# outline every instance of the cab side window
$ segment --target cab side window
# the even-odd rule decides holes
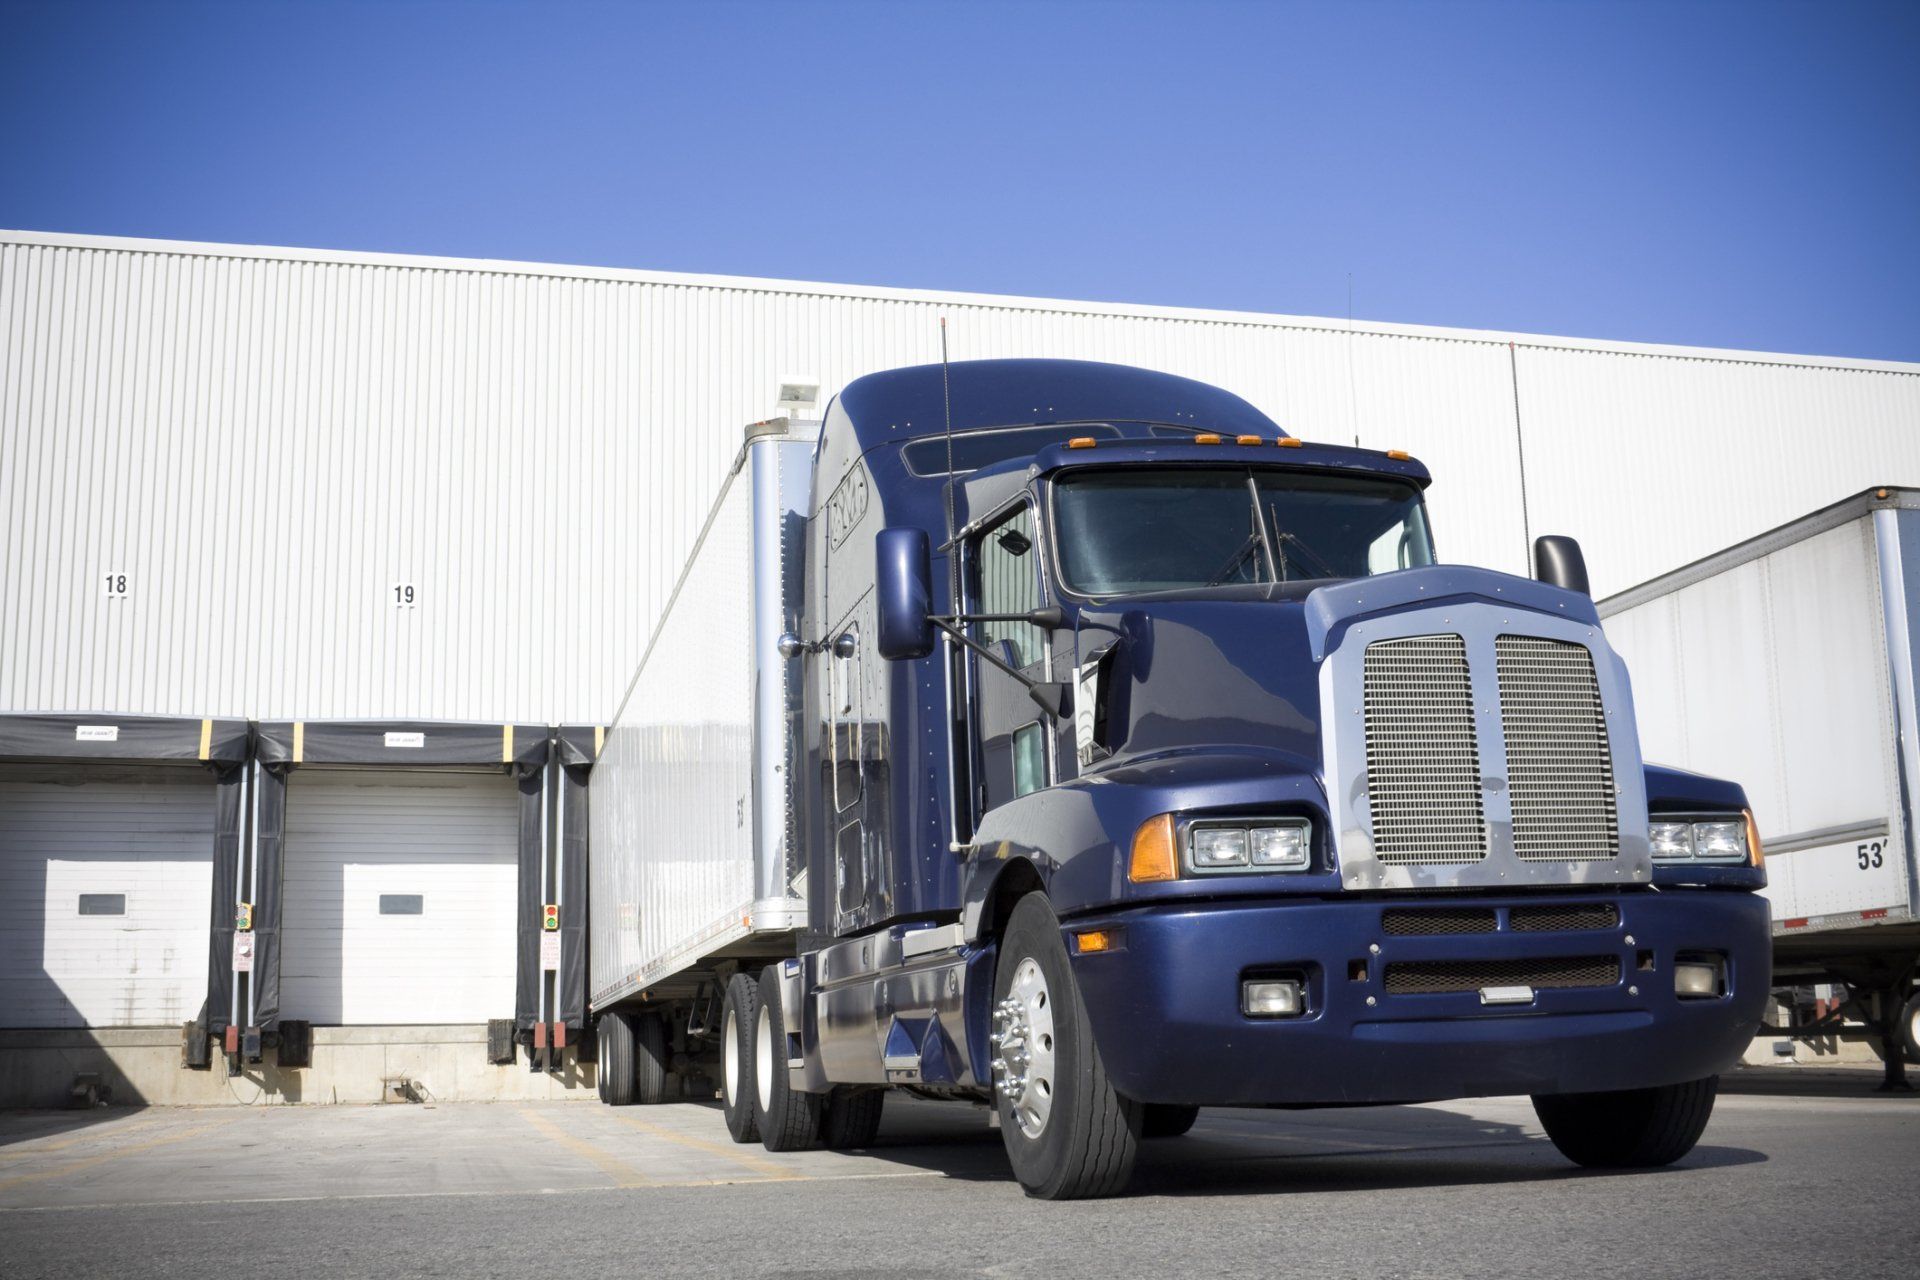
[[[978,555],[978,611],[985,613],[1027,613],[1039,607],[1041,602],[1031,510],[1025,507],[981,536]],[[985,622],[978,624],[980,641],[997,651],[1002,640],[1011,645],[1013,666],[1024,668],[1042,660],[1045,638],[1040,629],[1026,622]]]

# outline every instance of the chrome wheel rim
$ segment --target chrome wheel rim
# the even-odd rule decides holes
[[[756,1027],[755,1046],[756,1081],[759,1104],[763,1113],[770,1111],[772,1099],[773,1067],[772,1032],[770,1014],[764,1004],[759,1010]]]
[[[1029,1140],[1040,1136],[1047,1124],[1055,1092],[1056,1054],[1053,1004],[1044,972],[1033,957],[1020,961],[1007,995],[995,1006],[991,1044],[995,1052],[992,1067],[997,1095],[1006,1102],[1017,1127]]]
[[[725,1016],[723,1024],[723,1076],[726,1101],[731,1105],[739,1100],[739,1054],[736,1016],[730,1009]]]

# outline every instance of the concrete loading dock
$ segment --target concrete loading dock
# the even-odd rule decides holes
[[[374,1101],[555,1096],[593,1088],[592,1065],[546,1046],[579,1043],[581,970],[566,971],[563,929],[543,947],[540,926],[548,902],[578,944],[585,895],[561,874],[562,805],[580,806],[579,785],[591,760],[592,731],[569,730],[570,783],[560,799],[561,769],[546,728],[492,725],[223,722],[0,716],[0,872],[12,918],[0,956],[0,1103],[57,1106],[85,1093],[121,1102]]]

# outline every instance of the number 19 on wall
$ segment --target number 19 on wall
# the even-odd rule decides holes
[[[395,583],[391,588],[391,598],[393,605],[397,608],[411,608],[417,604],[417,595],[415,586],[410,583]]]

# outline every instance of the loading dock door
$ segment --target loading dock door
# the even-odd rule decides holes
[[[322,1025],[475,1023],[514,1014],[515,932],[518,796],[513,781],[503,775],[305,768],[292,771],[287,788],[283,894],[282,1014]]]
[[[0,765],[0,1026],[40,1028],[174,1026],[198,1016],[207,991],[215,793],[213,776],[198,768]]]

